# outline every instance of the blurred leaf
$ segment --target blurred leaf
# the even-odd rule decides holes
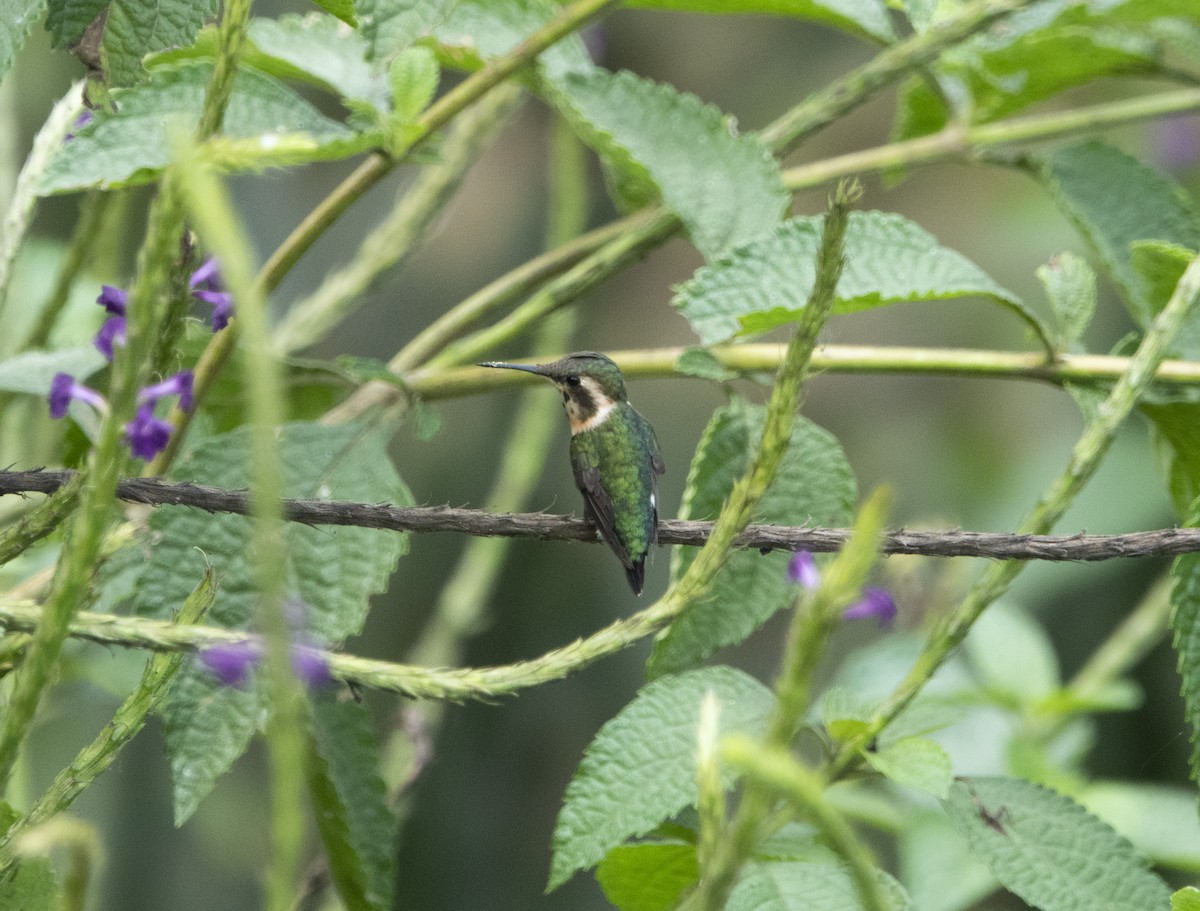
[[[920,737],[907,737],[881,746],[877,749],[864,751],[863,756],[871,767],[896,784],[922,791],[940,798],[945,797],[952,782],[952,770],[950,757],[940,745],[931,740]]]
[[[42,11],[46,6],[46,0],[0,0],[0,81],[6,75],[17,53],[24,44],[33,26],[39,19]]]
[[[403,51],[419,39],[429,34],[438,23],[444,19],[457,0],[355,0],[355,6],[361,32],[367,42],[370,58],[387,60]]]
[[[1058,326],[1056,342],[1058,350],[1066,351],[1081,338],[1091,321],[1096,305],[1096,276],[1085,260],[1070,253],[1055,254],[1048,264],[1038,267],[1036,274],[1044,289]]]
[[[172,129],[192,130],[198,120],[212,67],[206,60],[156,68],[148,84],[112,93],[117,107],[115,114],[96,112],[92,121],[75,133],[52,160],[38,190],[44,194],[96,187],[118,187],[147,182],[170,161],[169,135]],[[240,67],[224,121],[223,136],[232,139],[257,138],[266,149],[280,134],[303,134],[317,145],[350,139],[353,135],[347,128],[319,113],[314,107],[272,77],[247,67]]]
[[[186,47],[192,44],[205,21],[217,16],[217,0],[52,0],[46,22],[54,47],[73,47],[86,40],[87,48],[79,55],[102,62],[109,84],[130,85],[146,77],[142,61],[148,54],[174,47]]]
[[[320,698],[313,701],[313,753],[308,770],[315,814],[339,896],[350,911],[387,911],[392,908],[396,872],[398,821],[389,805],[385,784],[379,774],[380,752],[371,716],[362,703],[350,699]]]
[[[970,854],[963,839],[959,838],[944,813],[918,810],[909,813],[899,832],[898,846],[900,859],[901,878],[910,893],[914,907],[923,911],[965,911],[979,907],[981,901],[996,890],[996,881],[988,869]]]
[[[1131,260],[1131,245],[1138,240],[1155,240],[1200,250],[1200,215],[1181,187],[1118,149],[1095,140],[1061,149],[1033,160],[1035,173],[1045,182],[1055,201],[1085,237],[1122,291],[1135,322],[1145,329],[1154,315],[1146,299]]]
[[[355,18],[355,0],[313,0],[314,3],[351,27],[358,25]],[[362,4],[362,0],[356,1]]]
[[[1177,557],[1172,567],[1173,586],[1171,590],[1173,646],[1177,655],[1177,664],[1185,707],[1185,713],[1191,732],[1192,753],[1190,759],[1191,776],[1195,780],[1200,780],[1200,744],[1197,739],[1200,734],[1200,554],[1186,554]],[[1191,514],[1187,525],[1195,525],[1196,516]]]
[[[815,276],[815,258],[820,240],[822,217],[805,215],[784,222],[769,235],[742,246],[720,260],[698,270],[690,280],[678,288],[672,303],[680,310],[706,345],[736,336],[764,332],[795,320],[807,302]],[[878,212],[851,212],[845,240],[846,262],[837,292],[836,312],[855,312],[902,301],[933,300],[975,295],[988,296],[1020,312],[1028,320],[1034,320],[1015,295],[1001,287],[961,254],[939,245],[933,236],[900,215]]]
[[[1200,911],[1200,890],[1195,887],[1188,886],[1173,893],[1171,900],[1171,911]]]
[[[676,371],[682,374],[722,382],[735,379],[739,374],[724,367],[708,348],[692,347],[685,350],[677,360],[674,366]]]
[[[436,93],[440,76],[440,71],[436,57],[425,47],[413,47],[396,56],[389,69],[389,84],[396,118],[402,122],[412,121],[428,106]]]
[[[1033,703],[1057,691],[1061,682],[1061,673],[1053,645],[1041,625],[1029,613],[1009,602],[1000,602],[987,610],[972,629],[965,642],[966,651],[983,687],[1022,704]]]
[[[661,9],[714,14],[763,14],[798,17],[828,23],[856,34],[883,42],[890,41],[895,37],[885,5],[879,0],[632,0],[626,5],[637,8]]]
[[[209,564],[218,572],[221,587],[208,619],[218,625],[241,628],[254,618],[258,605],[251,519],[231,514],[213,515],[181,507],[164,507],[154,511],[149,524],[156,540],[134,601],[138,613],[164,617],[184,599]],[[284,530],[288,561],[280,570],[286,576],[288,592],[307,605],[306,631],[321,643],[334,643],[360,630],[372,595],[383,589],[406,544],[406,536],[358,527],[310,527],[289,523]],[[245,748],[260,716],[255,691],[223,687],[201,667],[186,667],[166,699],[163,712],[174,781],[177,824],[185,820],[223,772]],[[385,435],[355,426],[327,427],[311,424],[289,424],[281,430],[280,448],[285,480],[285,496],[410,504],[411,498],[387,456]],[[248,435],[244,428],[207,439],[177,461],[173,479],[233,489],[248,487]]]
[[[656,642],[647,670],[652,677],[691,666],[722,646],[741,641],[795,597],[796,589],[786,578],[787,553],[760,554],[756,551],[734,551],[719,572],[707,596],[674,621]],[[840,444],[830,433],[799,416],[794,426],[788,452],[776,478],[758,503],[753,521],[788,525],[845,526],[851,521],[857,496],[857,484]],[[710,519],[716,516],[736,481],[745,474],[761,439],[766,409],[736,399],[715,413],[704,432],[689,472],[679,517],[687,519]],[[676,548],[672,555],[671,577],[674,582],[684,574],[698,551],[691,548]]]
[[[492,0],[458,0],[448,5],[447,15],[437,25],[434,34],[445,50],[456,56],[460,65],[478,67],[488,59],[503,55],[543,25],[559,10],[550,0],[508,0],[500,4]],[[593,69],[591,59],[579,35],[573,34],[556,43],[538,56],[538,70],[552,80],[558,81],[569,72]]]
[[[1192,510],[1194,501],[1200,494],[1200,404],[1181,402],[1160,404],[1150,401],[1141,403],[1138,409],[1153,422],[1154,439],[1167,473],[1167,485],[1177,517],[1183,521]]]
[[[36,857],[23,860],[15,865],[15,871],[9,871],[0,881],[0,908],[16,911],[59,911],[62,907],[55,871],[50,859],[45,857]]]
[[[93,345],[56,351],[32,351],[17,355],[0,363],[0,390],[29,394],[44,398],[48,396],[53,376],[60,372],[67,373],[82,382],[105,366],[108,362]]]
[[[981,777],[956,780],[942,804],[958,831],[966,837],[973,854],[985,863],[1001,883],[1019,897],[1043,911],[1077,911],[1101,907],[1109,911],[1141,911],[1168,905],[1170,891],[1126,840],[1074,801],[1039,785],[1019,779]]]
[[[734,887],[725,906],[726,911],[839,911],[856,911],[862,907],[857,887],[847,868],[839,862],[825,863],[787,861],[749,864]],[[903,887],[880,869],[876,874],[883,885],[889,911],[900,911],[913,907]]]
[[[1118,782],[1098,782],[1088,785],[1080,799],[1088,810],[1111,825],[1127,838],[1156,865],[1167,866],[1195,873],[1200,871],[1200,822],[1197,818],[1195,790],[1191,788],[1122,781]]]
[[[617,147],[645,169],[661,193],[665,203],[681,218],[698,250],[709,260],[768,231],[779,222],[789,201],[777,164],[766,147],[751,135],[738,135],[731,120],[694,96],[629,73],[594,69],[586,73],[571,73],[562,84],[570,104],[589,126],[583,130],[583,139],[607,156]]]
[[[821,717],[823,726],[832,738],[837,741],[848,741],[863,731],[873,714],[874,705],[854,691],[843,687],[834,686],[825,692],[821,701]]]
[[[699,870],[695,846],[690,844],[644,843],[631,845],[620,845],[609,851],[597,868],[596,877],[607,899],[621,911],[668,911],[675,906],[683,893],[697,882]]]
[[[552,840],[553,854],[548,889],[559,887],[576,871],[593,866],[624,839],[641,835],[696,801],[696,734],[701,702],[707,692],[714,691],[720,703],[720,731],[760,736],[774,700],[771,692],[755,679],[733,668],[714,666],[656,680],[642,689],[634,700],[603,726],[589,746],[579,768],[567,788]],[[732,782],[731,774],[722,775],[726,787]]]
[[[259,53],[246,56],[247,63],[280,78],[298,77],[323,86],[345,98],[365,102],[380,111],[389,110],[389,87],[387,79],[366,62],[367,43],[359,33],[334,17],[313,12],[303,16],[287,15],[274,19],[256,17],[251,20],[248,37]]]

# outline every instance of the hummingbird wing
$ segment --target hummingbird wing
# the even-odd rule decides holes
[[[602,482],[599,469],[588,457],[587,453],[577,453],[574,466],[574,474],[577,486],[583,495],[586,515],[598,529],[602,537],[627,568],[633,565],[630,554],[620,539],[615,526],[615,511],[612,499]]]

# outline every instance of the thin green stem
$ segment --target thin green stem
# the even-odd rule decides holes
[[[819,775],[797,762],[784,750],[778,747],[765,747],[745,737],[730,736],[722,743],[721,758],[746,774],[749,780],[779,794],[791,802],[803,817],[813,822],[831,848],[845,861],[864,908],[868,911],[887,911],[891,906],[884,891],[874,859],[844,817],[825,795],[825,783]]]
[[[521,96],[521,88],[514,83],[495,90],[465,115],[439,148],[439,161],[423,170],[412,184],[398,198],[392,213],[366,237],[352,260],[327,276],[312,294],[294,304],[274,332],[276,350],[284,354],[305,348],[319,340],[361,305],[364,294],[382,273],[406,259],[424,237],[482,151],[509,119]]]
[[[1193,306],[1200,297],[1200,257],[1195,258],[1183,274],[1166,306],[1155,318],[1122,375],[1086,425],[1073,450],[1066,468],[1052,483],[1017,528],[1019,534],[1045,534],[1052,528],[1098,467],[1122,422],[1151,384],[1158,367]],[[830,763],[831,776],[840,775],[856,762],[859,752],[906,708],[965,637],[984,610],[1005,593],[1026,564],[1015,560],[990,564],[978,582],[968,592],[962,604],[932,636],[908,674],[877,711],[860,735],[845,743]]]
[[[14,860],[13,843],[22,833],[41,824],[70,807],[78,796],[111,766],[120,751],[142,728],[149,713],[156,708],[186,657],[184,652],[164,652],[153,655],[149,660],[138,685],[120,705],[111,720],[94,740],[80,751],[74,761],[59,773],[46,791],[26,814],[17,821],[0,842],[0,870],[7,869]],[[195,625],[203,619],[216,594],[215,582],[211,571],[183,605],[172,624]]]

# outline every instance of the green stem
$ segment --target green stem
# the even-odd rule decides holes
[[[911,375],[1039,381],[1055,385],[1090,382],[1102,384],[1115,382],[1129,368],[1130,358],[1117,356],[1064,354],[1048,364],[1042,352],[1011,352],[994,350],[827,344],[814,349],[811,367],[823,373]],[[502,388],[536,384],[537,378],[515,371],[497,372],[475,367],[416,372],[409,379],[409,390],[424,400],[431,401],[492,392]],[[686,347],[618,350],[610,353],[627,378],[695,380],[691,375],[678,372],[676,364]],[[786,350],[777,343],[747,343],[719,346],[709,349],[723,367],[743,375],[777,370]],[[1185,388],[1200,385],[1200,361],[1163,360],[1153,380],[1161,388]]]
[[[51,534],[73,512],[83,486],[84,475],[78,473],[64,486],[0,533],[0,567],[14,559],[34,544]]]
[[[483,149],[509,119],[521,96],[520,87],[514,83],[502,87],[483,99],[475,109],[464,116],[439,149],[439,161],[423,170],[411,187],[405,189],[388,218],[370,232],[351,261],[328,276],[312,294],[292,305],[283,321],[275,330],[275,349],[283,354],[294,352],[315,343],[362,304],[364,294],[381,274],[406,258],[424,237]]]
[[[844,817],[825,795],[825,784],[821,777],[796,761],[784,750],[778,747],[765,747],[745,737],[730,736],[722,744],[721,757],[732,766],[746,773],[749,780],[778,793],[791,802],[803,817],[813,822],[828,844],[846,863],[864,908],[868,911],[887,911],[891,906],[884,891],[874,860]]]
[[[47,790],[26,814],[17,821],[0,842],[0,870],[6,870],[14,860],[13,843],[22,833],[37,826],[67,809],[83,791],[110,767],[119,752],[142,728],[149,713],[156,708],[187,655],[182,652],[165,652],[151,656],[138,685],[122,703],[110,721],[91,744],[82,749],[72,763],[58,774]],[[191,625],[201,621],[215,597],[216,589],[211,571],[188,598],[173,621],[174,624]]]
[[[1122,375],[1086,425],[1073,450],[1067,467],[1052,483],[1018,527],[1017,534],[1047,534],[1094,473],[1111,444],[1118,428],[1152,382],[1155,372],[1200,294],[1200,257],[1195,258],[1183,274],[1166,306],[1156,316]],[[831,761],[831,777],[845,773],[857,760],[858,754],[910,704],[941,665],[961,643],[984,610],[1005,593],[1026,564],[1017,560],[990,564],[978,582],[968,592],[962,604],[932,636],[911,670],[876,712],[862,733],[845,744]]]

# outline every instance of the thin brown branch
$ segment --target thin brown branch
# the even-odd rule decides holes
[[[1200,551],[1200,528],[1168,528],[1112,535],[1028,535],[963,531],[894,531],[886,534],[882,549],[887,554],[1055,561],[1098,561],[1122,557],[1169,556]],[[577,517],[542,513],[491,513],[483,510],[443,506],[401,507],[392,505],[292,498],[282,502],[286,520],[312,525],[340,525],[422,533],[445,532],[482,536],[525,537],[551,541],[599,542],[594,527]],[[124,501],[155,506],[187,506],[213,513],[249,514],[251,508],[248,492],[147,478],[126,478],[119,482],[116,495]],[[736,546],[744,549],[834,552],[844,544],[849,530],[800,526],[750,525],[737,540]],[[75,474],[67,470],[35,471],[0,471],[0,495],[52,494]],[[659,525],[660,544],[699,546],[706,541],[713,523],[702,521],[666,520]]]

